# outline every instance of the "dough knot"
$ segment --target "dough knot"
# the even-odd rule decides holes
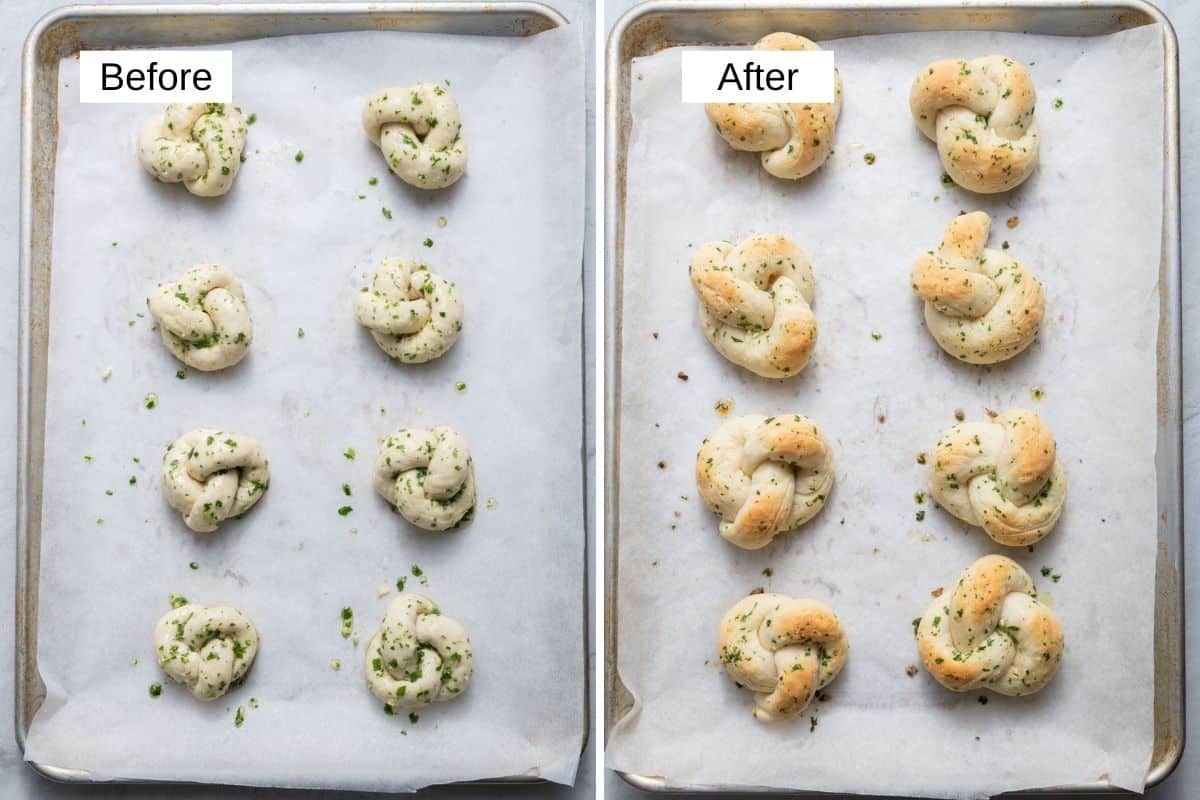
[[[781,415],[770,417],[751,415],[726,421],[706,439],[697,455],[696,474],[701,500],[720,517],[719,532],[725,539],[744,549],[758,549],[766,546],[779,534],[800,527],[817,514],[825,504],[834,480],[834,459],[829,445],[814,422],[803,415]]]
[[[930,491],[936,502],[960,520],[982,528],[998,543],[1009,546],[1025,546],[1035,543],[1050,533],[1061,515],[1067,491],[1066,477],[1056,457],[1056,443],[1052,432],[1038,414],[1024,409],[1011,409],[988,423],[963,422],[943,433],[934,449],[929,479]]]
[[[719,656],[728,676],[740,686],[755,693],[753,716],[763,723],[791,720],[808,706],[816,692],[830,684],[842,668],[847,658],[848,642],[845,632],[833,611],[817,601],[770,593],[758,593],[742,599],[727,612],[720,626],[717,642]]]
[[[253,327],[245,301],[243,286],[230,269],[219,264],[200,264],[189,269],[179,282],[160,284],[147,300],[148,310],[158,324],[164,344],[174,356],[189,366],[202,371],[214,371],[235,365],[245,356],[253,337]]]
[[[182,182],[188,191],[195,195],[208,197],[224,195],[231,189],[241,164],[247,133],[246,121],[240,110],[228,103],[171,104],[143,127],[138,140],[138,160],[158,181],[166,183]]]
[[[367,645],[365,666],[368,683],[373,694],[390,708],[416,708],[455,698],[466,689],[472,675],[472,655],[469,636],[458,622],[444,615],[430,598],[406,592],[390,602],[380,629]]]
[[[369,139],[380,148],[392,172],[408,184],[424,189],[440,189],[454,184],[463,174],[467,161],[466,141],[460,136],[461,120],[458,105],[449,92],[439,84],[421,83],[411,87],[390,87],[377,92],[369,98],[362,115],[362,125]]]
[[[762,166],[769,173],[782,179],[799,179],[817,170],[830,155],[842,101],[842,86],[840,76],[835,70],[834,103],[710,103],[705,105],[706,114],[722,138],[735,150],[761,153]],[[806,38],[795,34],[777,32],[764,37],[753,46],[757,50],[786,50],[797,51],[820,50],[820,46]]]
[[[1039,149],[1038,127],[1034,117],[1036,94],[1031,77],[1024,66],[1004,56],[992,55],[971,60],[947,59],[931,63],[916,76],[910,94],[910,109],[915,122],[925,136],[935,142],[944,170],[961,187],[979,193],[995,193],[1013,189],[1027,179],[1036,165]]]
[[[466,441],[459,433],[448,427],[442,426],[431,429],[402,429],[385,438],[381,444],[376,464],[374,482],[376,490],[409,522],[425,530],[438,531],[454,528],[468,518],[477,503],[473,464]]]
[[[168,447],[163,459],[163,490],[169,504],[182,514],[186,525],[195,532],[213,532],[225,520],[242,516],[258,503],[268,488],[269,480],[268,463],[260,443],[249,437],[213,429],[197,429],[182,435]]]
[[[1010,696],[1033,694],[1044,687],[1057,672],[1063,652],[1064,635],[1057,617],[1037,599],[1034,584],[1024,569],[1010,558],[991,554],[978,560],[963,572],[949,600],[937,598],[919,621],[916,633],[918,651],[924,667],[941,685],[957,692],[986,688]]]
[[[238,610],[226,605],[208,607],[196,604],[185,604],[171,610],[160,619],[154,635],[158,664],[171,679],[187,687],[197,699],[206,701],[216,699],[242,682],[253,663],[259,646],[259,635],[250,620]]]
[[[382,261],[369,287],[364,287],[355,299],[355,311],[359,322],[369,330],[376,342],[390,357],[405,363],[422,363],[438,358],[450,349],[456,341],[462,328],[463,305],[455,284],[414,261],[393,257]]]
[[[750,238],[735,246],[727,242],[710,242],[699,247],[692,260],[689,273],[693,288],[700,301],[699,316],[702,329],[713,346],[727,359],[763,377],[783,378],[798,374],[807,365],[817,341],[817,324],[811,306],[814,296],[814,280],[811,266],[803,251],[789,238],[779,235],[758,235]]]
[[[1044,294],[1040,282],[1024,267],[1004,251],[985,248],[992,220],[986,213],[977,211],[956,217],[946,228],[936,252],[925,254],[918,258],[912,270],[912,285],[918,296],[925,301],[925,318],[928,329],[942,348],[957,359],[974,364],[990,364],[1013,358],[1033,343],[1044,315]]]

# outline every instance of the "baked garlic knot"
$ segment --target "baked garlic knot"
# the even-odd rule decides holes
[[[942,597],[933,601],[919,622],[916,633],[918,652],[925,668],[943,687],[960,692],[981,688],[1012,696],[1032,694],[1043,688],[1054,676],[1060,665],[1064,644],[1064,635],[1059,621],[1052,611],[1038,601],[1034,584],[1024,569],[1010,558],[990,554],[978,560],[962,573],[948,605]]]
[[[971,191],[990,194],[1013,189],[1027,179],[1036,165],[1039,149],[1038,127],[1034,117],[1036,94],[1031,78],[1023,66],[1004,56],[993,55],[972,60],[948,59],[931,63],[916,76],[910,94],[910,109],[915,122],[923,134],[935,143],[945,172],[959,185]]]
[[[831,683],[845,664],[848,652],[848,641],[839,620],[830,608],[814,600],[793,598],[782,594],[760,593],[743,598],[729,610],[722,621],[717,640],[718,653],[727,674],[738,685],[756,693],[752,715],[761,722],[789,721],[806,708],[817,692]]]
[[[925,303],[924,314],[927,328],[942,349],[959,360],[973,364],[992,364],[1015,357],[1034,342],[1044,315],[1044,294],[1040,282],[1022,265],[1003,251],[985,248],[992,220],[985,212],[973,212],[956,217],[946,228],[936,252],[923,254],[915,263],[911,276],[913,289]]]
[[[174,356],[189,366],[202,371],[220,370],[238,364],[246,354],[253,337],[253,327],[245,301],[243,286],[230,269],[219,264],[200,264],[189,269],[179,282],[160,284],[147,300],[148,310],[159,326],[164,344]]]
[[[473,463],[465,439],[453,429],[443,426],[430,429],[402,429],[385,438],[381,444],[375,468],[374,483],[377,492],[389,502],[409,522],[425,530],[438,531],[454,528],[468,519],[476,504],[476,493]]]
[[[786,179],[803,178],[818,169],[830,155],[842,101],[842,85],[840,76],[835,69],[834,103],[711,103],[704,105],[707,116],[723,139],[737,151],[761,152],[762,166],[769,174]],[[797,51],[820,50],[820,46],[804,37],[789,33],[772,33],[759,40],[754,46],[756,50]]]
[[[380,629],[371,639],[366,649],[365,670],[370,691],[390,710],[397,708],[416,708],[458,697],[467,687],[472,674],[472,655],[469,636],[458,622],[444,615],[429,597],[407,593],[399,596],[390,603]]]
[[[208,197],[224,195],[232,186],[241,164],[246,139],[247,127],[243,113],[233,105],[224,103],[171,104],[143,127],[138,140],[138,154],[141,165],[162,183],[182,182],[187,190],[194,195]]]
[[[462,328],[463,304],[455,284],[414,261],[393,257],[382,261],[369,286],[362,289],[355,300],[355,312],[359,322],[369,330],[378,345],[392,358],[405,363],[423,363],[438,358],[450,349],[457,340]]]
[[[163,459],[163,490],[168,503],[182,514],[186,525],[195,532],[213,532],[223,521],[244,515],[261,499],[269,484],[268,462],[258,441],[249,437],[212,429],[197,429],[182,435],[168,447]]]
[[[729,242],[712,242],[702,245],[693,256],[689,271],[692,286],[700,301],[699,318],[702,330],[719,353],[732,362],[766,378],[783,378],[798,374],[807,365],[817,342],[817,325],[811,305],[814,297],[814,280],[811,266],[803,251],[789,238],[779,235],[753,236],[735,247]]]
[[[362,125],[369,139],[381,149],[391,171],[408,184],[424,189],[441,189],[454,184],[463,174],[467,161],[466,142],[460,135],[461,121],[458,105],[448,91],[437,84],[421,83],[410,88],[394,87],[380,90],[369,98],[362,115]]]
[[[1050,533],[1061,515],[1067,491],[1066,477],[1056,457],[1056,445],[1053,433],[1037,413],[1022,409],[1012,409],[989,422],[965,422],[952,427],[939,438],[933,453],[929,479],[930,492],[936,502],[960,520],[981,528],[998,543],[1009,546],[1023,546],[1035,543]]]
[[[696,475],[700,495],[704,503],[720,517],[719,530],[721,536],[741,548],[752,550],[764,547],[780,534],[802,526],[817,514],[824,505],[834,482],[834,459],[828,443],[814,422],[803,415],[750,415],[726,421],[705,440],[697,456]]]
[[[199,700],[208,701],[221,697],[229,690],[241,684],[252,665],[259,647],[259,635],[250,620],[238,610],[226,605],[208,607],[196,604],[184,604],[168,612],[158,622],[154,635],[158,665],[172,680],[185,686]]]

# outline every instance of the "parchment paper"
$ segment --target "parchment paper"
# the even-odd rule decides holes
[[[49,695],[29,734],[27,759],[91,771],[99,778],[150,778],[266,785],[410,791],[426,784],[518,774],[572,782],[583,734],[580,268],[583,212],[583,83],[576,31],[564,28],[526,39],[363,32],[235,43],[235,101],[258,121],[250,128],[246,162],[230,195],[215,201],[189,196],[182,186],[156,184],[135,160],[134,139],[153,106],[83,106],[76,103],[78,62],[63,61],[56,194],[38,652]],[[366,687],[362,657],[401,576],[468,628],[476,672],[463,697],[419,711],[419,721],[387,715]],[[453,425],[471,443],[480,498],[473,522],[454,532],[428,535],[402,521],[370,487],[377,439],[402,426]],[[151,288],[203,260],[229,264],[245,283],[256,336],[247,358],[233,370],[175,378],[179,367],[142,314]],[[470,161],[465,178],[447,191],[423,193],[394,178],[359,126],[362,103],[378,87],[448,79],[462,111]],[[271,490],[247,516],[205,536],[190,533],[160,494],[160,459],[165,445],[185,430],[210,425],[260,438],[271,461]],[[466,309],[464,333],[446,357],[424,366],[393,365],[354,318],[353,298],[382,257],[418,257],[458,284]],[[230,602],[251,617],[263,639],[260,653],[245,686],[206,706],[164,679],[155,663],[152,633],[172,591],[202,603]],[[340,637],[342,607],[352,606],[358,643]],[[165,692],[152,700],[147,686],[161,680]],[[146,393],[157,393],[157,408],[143,408]]]
[[[746,785],[910,795],[978,797],[1009,790],[1097,780],[1136,790],[1143,786],[1152,747],[1153,587],[1156,540],[1155,379],[1162,180],[1162,30],[1148,27],[1101,38],[1061,38],[981,33],[930,33],[832,41],[846,92],[833,157],[818,173],[796,184],[769,177],[753,154],[734,153],[711,129],[700,108],[679,103],[679,49],[634,62],[624,272],[620,440],[619,670],[637,705],[614,729],[607,755],[610,767],[689,784]],[[910,678],[905,667],[919,663],[911,628],[939,586],[950,592],[963,568],[992,551],[1011,555],[1029,571],[1065,625],[1067,648],[1058,677],[1035,697],[1011,699],[986,691],[951,694],[922,671]],[[1064,516],[1051,536],[1030,550],[1004,548],[913,495],[927,487],[918,454],[929,451],[960,408],[971,421],[1013,406],[1033,408],[1053,427],[1070,487]],[[722,422],[713,409],[717,400],[733,400],[732,414],[802,412],[822,425],[839,462],[830,504],[811,523],[755,553],[726,544],[697,495],[692,471],[701,440]],[[703,338],[687,273],[692,247],[716,238],[737,242],[754,233],[784,233],[796,238],[814,263],[819,340],[814,359],[802,376],[781,383],[761,379],[724,360]],[[988,198],[943,185],[936,150],[912,124],[906,99],[913,74],[932,59],[999,52],[1029,64],[1038,92],[1042,158],[1031,180],[1014,192]],[[1004,243],[1045,284],[1047,316],[1036,345],[1008,364],[985,369],[956,363],[928,335],[908,275],[916,256],[935,247],[945,226],[962,209],[993,215],[992,248]],[[766,726],[751,718],[752,695],[726,678],[715,650],[716,630],[725,610],[755,587],[826,601],[837,611],[850,637],[850,661],[820,701],[792,724]]]

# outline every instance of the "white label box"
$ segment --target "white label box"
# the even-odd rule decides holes
[[[101,51],[80,51],[80,103],[224,103],[233,101],[233,59],[231,50],[133,50]]]
[[[834,81],[834,52],[830,50],[799,51],[753,50],[684,50],[682,54],[681,85],[682,103],[748,102],[753,103],[833,103],[835,94]]]

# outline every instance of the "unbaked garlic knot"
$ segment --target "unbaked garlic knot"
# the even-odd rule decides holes
[[[381,261],[369,287],[363,287],[355,299],[355,313],[360,323],[370,331],[377,344],[392,358],[405,363],[424,363],[442,356],[455,344],[462,329],[464,309],[457,287],[454,283],[414,261],[393,257]]]
[[[720,517],[719,532],[726,540],[745,549],[761,549],[782,533],[800,527],[814,517],[824,506],[834,481],[834,458],[828,443],[814,422],[803,415],[748,415],[725,422],[705,440],[697,455],[696,476],[701,500]]]
[[[727,359],[763,377],[784,378],[799,374],[807,365],[817,342],[817,325],[811,305],[814,297],[814,280],[811,266],[803,251],[790,239],[781,235],[758,235],[750,238],[735,246],[727,242],[711,242],[700,246],[693,256],[689,270],[690,281],[699,300],[699,319],[702,330],[716,350]]]
[[[148,310],[159,326],[164,344],[174,356],[189,366],[202,371],[214,371],[235,365],[245,357],[253,337],[253,327],[245,301],[243,286],[230,269],[219,264],[201,264],[190,268],[179,282],[160,284],[147,300]]]
[[[216,699],[240,684],[253,664],[259,645],[259,635],[250,620],[238,610],[226,605],[208,607],[196,604],[184,604],[166,613],[157,624],[154,636],[158,664],[171,679],[187,687],[197,699],[205,701]]]
[[[718,654],[728,676],[738,685],[756,693],[752,714],[762,723],[791,720],[807,707],[817,692],[830,684],[842,668],[848,655],[848,641],[844,630],[832,609],[814,600],[793,598],[782,594],[760,593],[743,598],[729,610],[722,621],[717,640]]]
[[[922,255],[915,263],[911,276],[913,289],[925,303],[924,314],[927,328],[943,350],[961,361],[973,364],[992,364],[1014,357],[1034,343],[1044,314],[1044,292],[1037,278],[1004,251],[985,248],[992,220],[985,212],[961,214],[949,223],[935,252]]]
[[[421,83],[411,87],[392,87],[378,91],[369,98],[362,115],[362,125],[369,139],[380,148],[391,171],[408,184],[424,189],[440,189],[454,184],[463,174],[467,161],[466,141],[460,136],[461,120],[458,105],[448,91],[438,84]]]
[[[981,528],[998,543],[1009,546],[1025,546],[1037,542],[1051,532],[1061,516],[1067,491],[1067,479],[1057,459],[1055,436],[1038,414],[1024,409],[1012,409],[987,422],[963,422],[949,429],[940,437],[933,452],[929,478],[930,493],[936,502],[960,520]]]
[[[208,197],[224,195],[232,186],[241,164],[247,133],[246,121],[240,110],[231,104],[223,103],[171,104],[143,127],[138,140],[138,155],[141,163],[159,182],[170,183],[182,182],[188,191],[195,195]]]
[[[818,169],[830,155],[842,101],[842,85],[840,76],[835,69],[834,103],[710,103],[705,105],[706,114],[720,136],[735,150],[761,153],[762,166],[769,174],[786,179],[803,178]],[[800,51],[821,50],[820,46],[804,37],[789,33],[772,33],[759,40],[753,47],[757,50]]]
[[[972,60],[948,59],[931,63],[916,76],[910,94],[910,109],[915,122],[923,134],[935,143],[945,172],[961,187],[979,193],[996,193],[1013,189],[1027,179],[1036,165],[1039,151],[1039,132],[1035,116],[1036,94],[1031,77],[1023,66],[1004,56],[992,55]]]
[[[960,692],[984,687],[1011,697],[1038,692],[1055,676],[1060,664],[1064,647],[1064,634],[1056,615],[1037,599],[1035,587],[1028,573],[1015,562],[1005,556],[989,555],[978,560],[963,572],[947,604],[942,597],[933,601],[918,624],[916,635],[919,655],[926,670],[944,687]]]
[[[476,504],[476,492],[473,462],[465,439],[453,429],[442,426],[431,429],[402,429],[385,438],[381,443],[375,469],[374,484],[377,492],[395,507],[396,511],[412,524],[429,531],[443,531],[457,526],[468,519]]]
[[[471,677],[473,661],[470,640],[464,628],[456,621],[444,615],[430,598],[406,592],[390,603],[380,629],[371,639],[366,650],[365,669],[369,687],[373,694],[389,708],[416,708],[458,697],[467,687]]]
[[[259,502],[269,485],[268,463],[260,443],[252,438],[215,429],[197,429],[182,435],[168,447],[163,459],[163,492],[169,504],[183,515],[185,524],[195,532],[213,532],[225,520],[242,516]]]

